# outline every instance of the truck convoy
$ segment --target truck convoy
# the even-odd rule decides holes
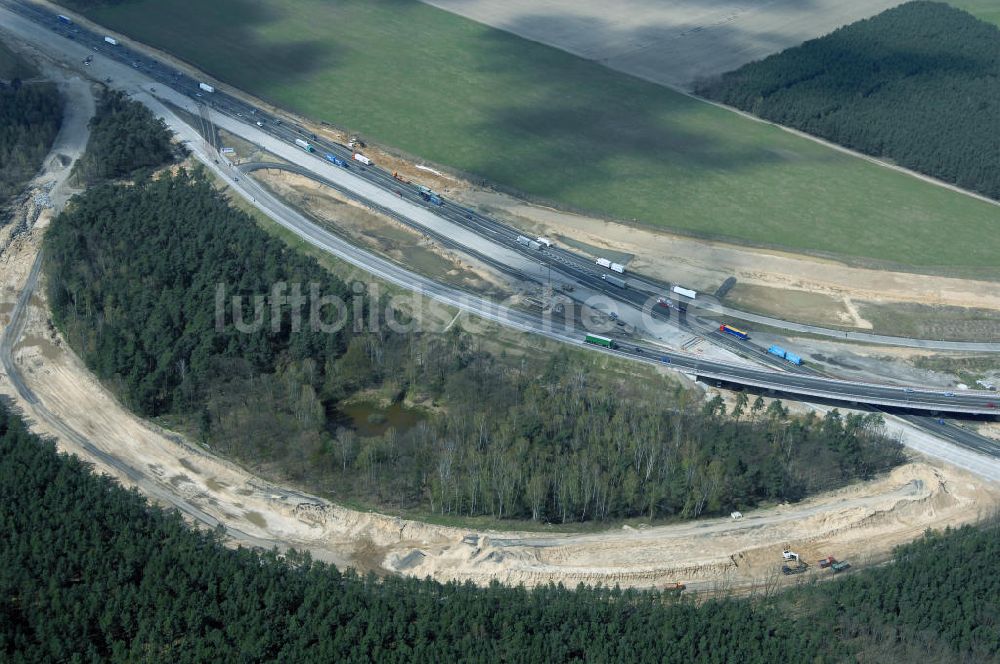
[[[674,286],[671,290],[675,293],[692,299],[696,299],[697,292],[680,286]]]
[[[302,139],[295,139],[295,144],[297,145],[306,151],[312,153],[316,152],[315,151],[314,147],[306,141]]]
[[[115,39],[109,36],[105,36],[104,39],[105,42],[113,46],[117,46],[119,42]]]
[[[625,269],[623,265],[613,262],[608,259],[604,258],[599,258],[596,260],[596,264],[602,267],[607,268],[611,270],[620,274],[625,274]]]
[[[591,334],[587,334],[584,339],[585,343],[591,344],[611,349],[617,348],[616,342],[609,338]]]
[[[605,281],[619,288],[625,289],[628,286],[625,280],[608,274],[604,274],[601,278]]]
[[[768,353],[772,354],[784,359],[793,364],[798,365],[802,365],[802,359],[795,354],[788,351],[777,345],[773,345],[768,349]]]
[[[730,326],[727,324],[723,324],[719,326],[719,331],[730,335],[736,337],[741,340],[745,340],[749,339],[749,334],[746,332],[734,327]]]
[[[345,161],[330,153],[324,154],[324,158],[335,165],[343,167],[348,169],[348,165]]]
[[[199,88],[204,91],[210,93],[214,93],[216,89],[212,86],[208,84],[201,82],[199,84]]]
[[[355,152],[353,155],[353,159],[367,166],[372,166],[372,160],[365,156],[360,153]]]

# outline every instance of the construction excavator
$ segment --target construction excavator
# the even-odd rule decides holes
[[[802,561],[798,553],[796,553],[786,548],[783,552],[783,559],[787,562],[782,566],[781,570],[783,574],[788,575],[797,574],[805,572],[808,567],[806,563]],[[794,561],[794,565],[790,564]]]

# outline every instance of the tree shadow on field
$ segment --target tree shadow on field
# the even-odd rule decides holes
[[[539,46],[501,31],[490,31],[481,38],[482,50],[471,59],[480,70],[507,83],[507,87],[519,91],[500,101],[494,100],[486,119],[475,129],[480,135],[505,137],[509,145],[483,146],[473,171],[501,181],[515,176],[518,167],[535,174],[544,174],[527,192],[554,198],[586,186],[607,187],[609,180],[634,180],[626,185],[633,193],[643,188],[667,189],[672,178],[689,181],[710,172],[717,177],[788,160],[788,156],[738,140],[724,128],[717,131],[706,113],[719,113],[704,104],[665,88],[546,46]]]
[[[831,31],[841,24],[830,17],[829,7],[840,0],[770,0],[756,3],[737,0],[621,0],[617,4],[590,0],[512,0],[505,10],[489,11],[486,0],[425,0],[432,4],[484,22],[532,41],[538,41],[625,72],[663,84],[686,89],[697,79],[716,75],[816,36],[816,19]],[[871,13],[900,0],[868,0],[876,6]]]
[[[308,80],[314,73],[328,69],[339,61],[342,51],[335,43],[314,39],[264,39],[260,30],[282,23],[290,10],[260,0],[176,0],[172,2],[147,2],[126,3],[108,12],[95,14],[96,18],[142,41],[161,48],[205,71],[220,80],[248,90],[265,92],[278,85],[289,85]]]

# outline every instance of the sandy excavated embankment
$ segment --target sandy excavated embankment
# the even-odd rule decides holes
[[[851,487],[801,503],[746,514],[742,520],[720,519],[635,530],[630,528],[593,535],[484,536],[477,544],[450,544],[445,547],[416,547],[417,553],[390,554],[386,566],[420,576],[429,575],[439,579],[469,579],[479,583],[487,579],[530,585],[559,581],[573,585],[579,582],[662,587],[681,582],[692,588],[743,587],[772,583],[782,564],[782,551],[787,545],[811,565],[806,574],[828,574],[815,563],[829,554],[857,565],[885,559],[893,546],[913,539],[926,529],[968,522],[987,515],[997,498],[996,490],[984,488],[971,476],[923,463],[911,463],[877,481]]]

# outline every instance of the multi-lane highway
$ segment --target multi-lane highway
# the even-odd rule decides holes
[[[409,223],[421,225],[424,232],[433,232],[425,220],[435,217],[496,249],[478,252],[453,234],[443,239],[501,269],[539,280],[540,269],[527,270],[525,266],[542,266],[590,292],[601,293],[624,306],[642,311],[652,320],[663,321],[670,318],[670,310],[655,306],[656,299],[669,285],[626,274],[627,288],[617,288],[604,279],[606,275],[588,258],[557,247],[528,247],[518,241],[518,230],[445,199],[438,205],[427,200],[416,186],[400,181],[381,168],[353,161],[351,148],[321,138],[222,91],[206,92],[199,87],[199,82],[159,61],[124,46],[107,44],[102,35],[62,21],[39,7],[2,0],[4,4],[26,18],[49,28],[55,33],[128,66],[152,80],[199,101],[210,104],[212,110],[240,123],[241,133],[251,139],[261,134],[293,146],[296,139],[308,141],[316,150],[315,157],[302,153],[297,160],[301,171],[313,177],[322,167],[328,173],[332,156],[346,164],[340,186],[357,199],[361,183],[393,194],[405,206],[402,210],[369,200],[365,202]],[[744,364],[713,361],[633,343],[620,343],[616,353],[670,364],[674,368],[706,378],[799,396],[919,411],[989,415],[998,414],[996,395],[975,391],[952,392],[838,380],[820,376],[748,366]],[[761,348],[726,339],[725,343],[736,347],[743,355],[767,357]],[[693,326],[676,308],[672,322],[682,327]],[[711,330],[711,325],[696,326],[697,333],[705,334]],[[332,185],[331,178],[316,175]]]
[[[684,353],[668,351],[642,343],[620,342],[614,353],[668,364],[673,368],[705,378],[771,390],[794,395],[914,410],[979,414],[997,414],[997,400],[990,393],[974,392],[951,393],[907,387],[861,383],[827,378],[808,370],[788,366],[793,371],[779,371],[706,360]],[[250,163],[240,166],[244,173],[264,168],[281,169],[305,175],[323,184],[342,191],[343,187],[300,166],[271,163]],[[762,349],[715,332],[711,332],[714,342],[766,362],[774,359]],[[655,317],[668,316],[669,310],[650,304],[649,297],[635,290],[627,289],[616,296],[621,300],[646,309],[647,316]],[[371,200],[363,200],[366,205],[408,223],[414,223]],[[503,270],[508,266],[473,250],[466,250],[485,262]],[[451,239],[419,226],[423,231],[446,245],[452,244]],[[692,325],[682,312],[676,312],[678,326]],[[568,273],[572,273],[572,268],[562,268]]]

